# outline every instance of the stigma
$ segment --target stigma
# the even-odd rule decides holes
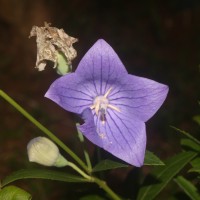
[[[94,98],[93,105],[92,105],[89,107],[93,110],[94,109],[95,114],[100,117],[100,119],[103,125],[104,123],[105,125],[106,119],[106,112],[108,108],[112,109],[118,112],[120,112],[120,109],[115,106],[114,106],[109,103],[109,99],[108,97],[112,89],[113,88],[109,88],[107,92],[103,95],[98,96]]]

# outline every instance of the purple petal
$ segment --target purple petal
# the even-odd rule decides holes
[[[52,83],[52,84],[44,96],[50,99],[59,105],[66,110],[79,114],[83,112],[84,109],[91,106],[93,102],[93,99],[96,95],[94,91],[95,89],[93,85],[89,83],[88,83],[76,74],[75,73],[71,73],[64,76],[63,76]]]
[[[124,66],[118,56],[109,44],[107,43],[102,39],[100,39],[93,45],[85,55],[80,62],[76,71],[74,72],[81,76],[86,80],[91,82],[94,86],[97,94],[100,95],[104,94],[109,88],[111,83],[112,84],[116,83],[121,76],[126,75],[127,75],[127,72]]]
[[[143,165],[146,145],[146,133],[145,126],[144,122],[139,120],[129,113],[120,113],[112,110],[108,110],[106,117],[106,121],[104,125],[98,117],[93,117],[92,111],[87,111],[87,115],[85,112],[84,116],[86,120],[84,124],[78,127],[83,134],[92,142],[97,145],[101,147],[115,156],[125,161],[130,164],[138,167]]]
[[[75,72],[64,76],[56,80],[50,87],[45,96],[51,99],[65,109],[74,113],[81,114],[86,123],[78,127],[80,130],[90,141],[130,164],[137,166],[142,166],[144,159],[146,144],[146,137],[145,122],[154,115],[163,103],[168,93],[168,87],[155,81],[140,77],[129,75],[119,58],[112,48],[103,40],[98,40],[84,56]],[[98,105],[94,102],[97,96],[107,98],[103,104],[108,101],[107,108],[105,104],[103,106],[105,110],[103,114],[103,121],[101,111],[98,110]],[[97,112],[99,116],[95,116]]]
[[[157,111],[163,103],[166,98],[168,91],[168,86],[165,85],[154,81],[149,79],[144,78],[131,75],[127,75],[126,77],[122,78],[118,84],[119,84],[115,89],[109,96],[110,103],[118,108],[119,108],[122,113],[126,112],[130,112],[131,113],[137,118],[145,122],[153,116]]]
[[[96,127],[94,123],[94,117],[90,108],[86,108],[88,109],[85,109],[81,115],[81,116],[84,120],[85,123],[81,125],[78,125],[77,127],[90,141],[99,146],[102,147],[102,142],[100,138],[98,136],[96,131]]]

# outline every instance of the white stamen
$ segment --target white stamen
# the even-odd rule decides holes
[[[93,105],[90,106],[91,109],[94,109],[96,115],[100,114],[100,120],[101,120],[103,125],[105,124],[106,120],[106,112],[107,108],[113,109],[114,110],[118,112],[120,112],[120,109],[115,106],[114,106],[110,104],[109,103],[108,95],[109,95],[112,89],[113,88],[109,88],[107,92],[104,95],[98,96],[94,99]]]
[[[110,88],[109,89],[105,94],[104,97],[107,98],[107,97],[111,91],[112,89],[112,87]]]
[[[110,104],[107,105],[109,106],[106,106],[116,111],[121,112],[120,109],[115,106],[114,106]]]

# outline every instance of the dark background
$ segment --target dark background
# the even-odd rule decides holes
[[[79,54],[72,64],[75,70],[81,58],[98,38],[103,38],[114,48],[129,72],[135,75],[146,77],[168,85],[170,90],[167,100],[159,111],[147,124],[148,149],[163,159],[180,151],[179,138],[178,134],[170,128],[170,124],[185,130],[198,137],[198,128],[191,118],[199,112],[198,102],[200,93],[200,13],[200,0],[175,0],[161,1],[157,0],[141,1],[104,0],[98,1],[82,0],[36,0],[32,1],[18,0],[0,0],[0,87],[41,122],[56,134],[81,156],[81,150],[78,146],[74,120],[73,116],[56,105],[43,97],[49,86],[58,76],[51,67],[47,67],[45,71],[39,72],[34,68],[36,59],[36,47],[35,38],[28,39],[32,25],[43,26],[44,21],[51,22],[53,26],[64,29],[66,33],[80,40],[74,46]],[[23,168],[40,166],[31,164],[27,161],[26,146],[30,139],[43,134],[6,102],[0,98],[0,180],[13,171]],[[54,182],[29,180],[15,183],[22,186],[34,195],[34,199],[63,199],[72,194],[76,187],[72,185]],[[123,194],[127,194],[124,182],[130,169],[110,172],[107,176],[116,184],[110,183],[113,188]],[[92,157],[94,146],[88,142],[88,147]],[[146,173],[149,169],[144,167],[140,170]],[[82,185],[78,187],[80,193],[87,190],[81,191]]]

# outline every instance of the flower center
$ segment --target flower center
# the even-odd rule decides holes
[[[89,107],[92,109],[94,109],[96,115],[98,116],[100,113],[100,119],[102,122],[104,124],[106,120],[106,114],[107,108],[110,108],[119,112],[121,111],[117,108],[117,107],[110,104],[109,103],[109,99],[107,98],[110,93],[112,89],[111,87],[102,97],[102,95],[95,97],[94,102],[93,100],[93,105]]]

